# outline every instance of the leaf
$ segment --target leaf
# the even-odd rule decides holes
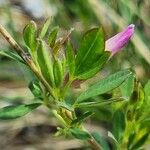
[[[31,53],[35,51],[36,49],[36,37],[37,27],[34,21],[32,21],[27,25],[26,25],[23,31],[23,37],[26,44],[31,50]]]
[[[136,109],[143,108],[141,107],[145,105],[144,102],[145,97],[143,88],[139,82],[135,82],[134,89],[134,90],[130,98],[130,105],[134,105],[134,106]]]
[[[54,82],[53,67],[53,66],[50,54],[48,51],[48,48],[45,42],[41,40],[39,42],[39,46],[37,52],[37,60],[40,67],[42,73],[45,78],[50,85],[55,86]]]
[[[53,71],[55,83],[56,87],[59,87],[62,83],[64,75],[64,70],[60,60],[58,60],[54,62],[53,67]]]
[[[140,125],[140,128],[148,128],[149,130],[150,124],[150,117],[148,117],[146,116],[142,121]],[[148,109],[148,111],[149,111],[149,110]]]
[[[134,141],[136,134],[133,130],[129,135],[128,143],[127,144],[127,148],[130,150],[130,148],[132,145]]]
[[[113,99],[105,100],[106,101],[102,100],[95,102],[89,102],[75,103],[74,107],[77,108],[87,108],[98,107],[103,106],[116,102],[124,100],[123,98],[111,98]]]
[[[103,94],[112,90],[116,88],[124,82],[132,73],[128,70],[122,70],[124,71],[120,71],[105,78],[96,83],[87,89],[85,92],[81,93],[82,94],[78,96],[80,97],[78,97],[76,102],[78,103],[83,101],[84,100],[98,95]]]
[[[52,49],[54,47],[56,40],[59,28],[60,27],[55,27],[51,32],[48,38],[48,43]]]
[[[150,79],[146,84],[144,88],[145,95],[145,99],[148,105],[150,102]]]
[[[101,56],[100,56],[98,60],[91,65],[91,69],[87,70],[83,73],[77,76],[79,77],[76,78],[80,79],[84,79],[84,80],[92,77],[97,73],[98,73],[101,68],[102,68],[109,58],[110,56],[110,52],[104,51],[106,52],[103,52]]]
[[[87,140],[91,138],[90,134],[85,131],[82,130],[78,128],[73,128],[69,129],[69,130],[72,135],[73,136],[78,139],[83,140]]]
[[[98,61],[101,55],[104,50],[104,37],[103,32],[101,28],[94,28],[86,33],[83,38],[80,45],[78,50],[75,62],[76,60],[76,65],[75,74],[77,77],[92,69],[93,69],[93,64]],[[95,65],[94,66],[95,68]]]
[[[91,134],[93,135],[92,136],[99,145],[101,149],[102,150],[110,150],[108,143],[104,137],[103,137],[99,134],[95,132]]]
[[[59,106],[66,109],[70,111],[74,111],[74,109],[71,105],[64,101],[65,102],[58,102],[58,106]]]
[[[108,137],[109,137],[115,141],[115,143],[119,144],[118,143],[118,142],[116,138],[114,136],[109,130],[108,133]]]
[[[112,132],[115,137],[117,140],[117,141],[121,141],[122,139],[126,124],[125,123],[125,118],[124,114],[121,110],[117,110],[114,114],[113,121],[113,132]]]
[[[78,117],[76,118],[78,119],[73,120],[71,124],[73,125],[74,124],[80,123],[79,124],[81,123],[92,115],[93,115],[93,112],[88,112],[90,111],[86,112],[82,115]]]
[[[30,91],[32,92],[35,97],[40,97],[42,94],[42,88],[40,86],[39,82],[36,80],[32,81],[31,81],[28,87],[29,87]]]
[[[48,18],[45,22],[43,26],[39,36],[41,39],[45,37],[43,36],[45,36],[47,32],[51,22],[51,18]]]
[[[13,52],[9,51],[0,51],[0,55],[2,55],[8,57],[12,59],[20,62],[24,64],[25,64],[25,63],[21,57],[17,54]]]
[[[53,53],[55,56],[58,52],[68,40],[73,30],[73,28],[71,28],[63,37],[58,39],[55,44],[53,48]]]
[[[67,127],[67,124],[64,119],[57,111],[53,109],[52,112],[59,121],[64,127]]]
[[[131,150],[136,150],[143,146],[143,145],[146,141],[149,135],[149,133],[146,133],[137,141],[136,142],[130,149]]]
[[[130,98],[131,94],[133,93],[134,87],[134,83],[135,77],[133,73],[132,75],[130,75],[120,87],[122,94],[123,97]]]
[[[0,119],[5,120],[11,119],[15,119],[23,116],[35,109],[41,105],[41,103],[34,103],[30,104],[25,104],[16,106],[10,105],[12,106],[7,106],[3,108],[0,109]]]
[[[75,69],[75,57],[73,48],[71,44],[71,43],[68,42],[66,50],[66,59],[68,66],[70,75],[73,76]]]

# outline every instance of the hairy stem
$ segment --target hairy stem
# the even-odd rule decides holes
[[[0,32],[3,36],[8,42],[11,46],[12,48],[16,50],[17,53],[21,56],[23,55],[21,54],[25,52],[23,50],[12,37],[2,25],[0,23]]]

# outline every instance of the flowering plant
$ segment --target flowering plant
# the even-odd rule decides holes
[[[7,56],[28,66],[36,77],[36,79],[29,84],[29,88],[34,96],[34,101],[29,104],[23,104],[15,106],[13,105],[5,107],[0,109],[0,119],[6,120],[21,117],[43,105],[48,108],[55,117],[56,117],[60,124],[56,136],[64,135],[87,141],[92,148],[97,150],[102,149],[106,150],[115,149],[127,149],[131,150],[141,148],[148,138],[150,121],[147,117],[147,108],[145,105],[148,101],[150,94],[148,90],[150,86],[149,81],[143,90],[140,84],[136,81],[135,74],[128,69],[122,70],[96,82],[89,86],[86,90],[82,91],[82,90],[74,96],[70,89],[73,89],[73,84],[77,81],[85,82],[87,79],[91,78],[100,71],[113,55],[120,51],[128,42],[134,33],[134,25],[132,24],[116,35],[105,42],[104,34],[102,28],[94,28],[86,32],[83,36],[78,49],[74,50],[70,40],[71,30],[65,34],[62,38],[57,38],[59,28],[53,28],[50,33],[48,33],[51,20],[48,19],[45,23],[40,31],[38,31],[35,22],[31,21],[23,30],[23,36],[25,44],[23,49],[0,24],[0,32],[10,44],[14,50],[7,52],[1,51],[0,54]],[[83,125],[86,119],[94,115],[92,109],[105,108],[105,106],[109,106],[109,110],[112,110],[112,116],[109,123],[113,126],[108,131],[108,138],[104,137],[95,132],[90,132],[85,129]],[[98,97],[119,87],[121,94],[113,95],[109,98]],[[82,115],[77,114],[80,111]]]

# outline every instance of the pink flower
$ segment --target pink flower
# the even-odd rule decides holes
[[[120,51],[128,42],[132,36],[134,32],[134,28],[135,26],[136,25],[132,24],[130,25],[121,32],[112,37],[105,42],[105,49],[106,51],[110,51],[112,53],[111,56]]]

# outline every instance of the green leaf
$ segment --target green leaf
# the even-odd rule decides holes
[[[149,130],[150,124],[150,117],[148,116],[149,117],[145,116],[147,118],[145,118],[141,121],[140,128],[148,128]],[[148,111],[149,111],[149,110],[148,109]]]
[[[130,148],[133,144],[136,134],[133,130],[129,135],[129,140],[128,141],[127,148],[130,150]]]
[[[113,140],[117,145],[118,143],[118,142],[114,135],[109,131],[108,132],[108,138],[109,136],[112,140],[113,138]]]
[[[126,124],[125,123],[125,118],[124,114],[121,110],[117,110],[114,114],[113,121],[113,132],[112,132],[115,137],[117,140],[117,141],[121,141],[122,139]]]
[[[84,101],[84,100],[98,95],[103,94],[112,90],[116,88],[124,82],[132,73],[128,70],[122,70],[124,71],[120,71],[105,78],[96,83],[90,87],[78,97],[76,102],[79,102],[77,103]]]
[[[91,134],[93,135],[92,136],[99,145],[101,150],[110,150],[108,143],[104,137],[103,137],[99,134],[95,132]]]
[[[10,105],[12,106],[7,106],[3,108],[0,109],[0,119],[5,120],[11,119],[15,119],[19,117],[21,117],[25,115],[35,109],[41,105],[41,103],[31,103],[33,104],[28,104],[24,105],[26,104],[16,106]]]
[[[59,87],[62,83],[64,75],[64,70],[60,60],[58,60],[54,62],[53,67],[53,71],[55,83],[56,87]]]
[[[72,76],[74,74],[75,68],[75,57],[73,48],[71,44],[71,43],[68,42],[66,50],[66,58],[69,70],[70,75]]]
[[[86,71],[81,74],[77,76],[79,77],[76,78],[81,79],[87,79],[92,77],[97,73],[98,73],[101,68],[102,68],[109,58],[110,56],[110,52],[105,51],[105,52],[102,53],[102,54],[96,62],[93,62],[92,66],[91,64],[91,69],[87,70],[84,70]]]
[[[43,26],[39,36],[41,39],[45,37],[43,36],[45,36],[47,32],[51,22],[51,18],[48,18],[45,22]]]
[[[145,95],[145,99],[148,105],[149,103],[150,105],[150,79],[146,84],[144,88]]]
[[[12,59],[20,62],[24,64],[25,64],[25,63],[21,57],[17,54],[13,52],[9,51],[0,51],[0,55],[2,55],[8,57]]]
[[[134,89],[134,90],[130,98],[130,105],[135,105],[133,106],[137,109],[141,107],[142,105],[143,107],[143,103],[145,106],[144,101],[145,97],[143,88],[139,82],[135,82]]]
[[[134,88],[134,85],[135,77],[133,73],[132,75],[130,75],[120,87],[122,94],[123,97],[130,98],[130,97],[133,92]]]
[[[122,97],[120,98],[114,98],[106,100],[102,100],[95,102],[89,102],[75,103],[74,108],[87,108],[98,107],[107,105],[112,103],[117,102],[124,100]]]
[[[52,112],[59,121],[61,124],[62,125],[65,127],[67,127],[67,124],[64,119],[57,111],[53,109]]]
[[[129,149],[132,150],[136,150],[143,146],[143,145],[146,141],[148,139],[149,133],[145,133],[139,140],[135,142],[135,144]]]
[[[38,63],[40,67],[42,73],[45,78],[50,85],[55,86],[54,81],[53,68],[52,59],[51,61],[50,51],[48,51],[48,48],[45,42],[41,40],[39,42],[39,46],[37,52],[37,57]]]
[[[104,37],[103,32],[101,28],[94,28],[86,33],[83,38],[79,47],[76,58],[76,65],[75,74],[77,77],[92,69],[93,69],[93,64],[98,61],[101,55],[104,50]],[[94,67],[95,69],[95,64]]]
[[[78,119],[73,120],[71,124],[73,125],[74,124],[80,123],[79,124],[81,123],[92,115],[93,115],[93,112],[88,112],[90,111],[86,112],[82,115],[78,117],[76,118]]]
[[[31,50],[31,52],[34,52],[36,49],[36,37],[37,27],[34,21],[32,21],[27,25],[26,25],[23,31],[23,37],[26,44]]]
[[[31,81],[28,87],[29,87],[30,91],[32,92],[35,97],[40,97],[42,94],[42,88],[40,86],[39,82],[36,80],[32,81]]]
[[[72,128],[69,130],[72,135],[73,136],[78,139],[83,140],[87,140],[91,138],[90,134],[85,131],[82,130],[78,128]]]
[[[58,102],[58,106],[59,106],[66,109],[70,111],[74,111],[74,109],[71,105],[64,101],[65,102]]]
[[[73,28],[71,28],[70,31],[67,32],[63,37],[58,39],[55,44],[53,48],[53,54],[56,55],[57,55],[59,51],[68,40],[70,35],[71,35],[71,34],[73,30]]]
[[[56,40],[59,28],[60,27],[57,27],[53,29],[50,34],[48,38],[48,43],[52,49],[54,47]]]

